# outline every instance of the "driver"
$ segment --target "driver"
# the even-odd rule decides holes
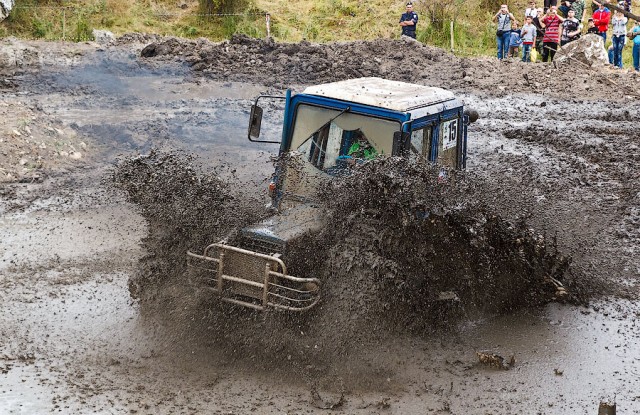
[[[347,155],[355,159],[359,159],[370,160],[375,158],[378,154],[374,147],[372,146],[364,135],[359,129],[354,132],[353,137],[352,143],[347,152]]]

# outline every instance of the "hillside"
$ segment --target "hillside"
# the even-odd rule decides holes
[[[278,41],[307,41],[320,42],[399,37],[398,18],[404,10],[405,1],[391,0],[302,0],[294,2],[282,0],[173,0],[140,1],[112,0],[70,0],[48,1],[25,0],[18,1],[12,15],[0,25],[0,35],[55,40],[61,39],[78,41],[90,39],[92,29],[107,29],[118,35],[128,32],[141,32],[192,38],[204,37],[214,40],[227,39],[236,32],[259,38],[267,35],[266,14],[270,14],[270,34]],[[419,13],[418,38],[422,42],[451,49],[451,22],[453,22],[453,40],[455,52],[460,55],[493,55],[495,42],[495,28],[490,19],[499,8],[501,1],[491,0],[436,0],[432,1],[416,0],[414,9]],[[521,16],[528,2],[524,0],[507,2],[515,16]],[[640,0],[633,0],[634,7],[640,7]],[[630,47],[626,52],[630,56]]]

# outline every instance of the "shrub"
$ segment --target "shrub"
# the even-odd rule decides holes
[[[32,22],[32,33],[33,37],[38,38],[46,38],[52,28],[51,22],[48,22],[35,17]]]
[[[248,0],[199,0],[199,4],[200,12],[205,14],[224,13],[231,13],[237,11],[244,10],[248,6],[249,2]]]
[[[183,31],[183,35],[186,37],[195,37],[199,34],[199,30],[195,27],[191,26],[186,26]]]
[[[74,41],[78,42],[90,40],[93,40],[93,36],[92,31],[87,20],[83,17],[79,17],[76,23],[72,38]]]

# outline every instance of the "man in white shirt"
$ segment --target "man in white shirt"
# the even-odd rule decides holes
[[[535,0],[531,0],[529,3],[529,7],[525,10],[525,19],[530,16],[533,20],[534,19],[538,16],[538,12],[536,7]]]

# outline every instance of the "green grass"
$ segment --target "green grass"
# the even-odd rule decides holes
[[[385,38],[399,38],[401,30],[398,24],[399,15],[404,11],[405,0],[298,0],[294,2],[290,0],[98,0],[21,0],[8,18],[0,24],[0,35],[51,40],[63,39],[79,41],[90,40],[92,29],[107,29],[118,35],[128,32],[141,32],[180,36],[189,38],[204,37],[214,40],[227,39],[235,33],[242,33],[257,38],[266,36],[265,12],[271,13],[271,33],[278,41],[299,41],[304,39],[316,42]],[[495,55],[495,26],[490,20],[504,0],[430,0],[416,2],[415,9],[420,17],[416,36],[422,42],[450,49],[450,22],[454,22],[453,34],[455,53],[464,56]],[[522,16],[528,0],[506,1],[512,12],[518,17]],[[207,10],[238,14],[233,16],[207,16]],[[625,66],[631,65],[631,47],[626,47],[624,52]],[[640,0],[634,0],[634,7],[640,10]],[[185,3],[186,8],[178,7]]]

